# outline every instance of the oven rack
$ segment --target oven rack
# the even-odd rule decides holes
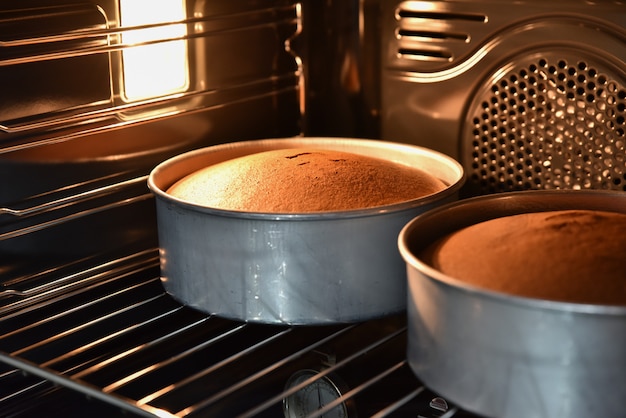
[[[89,188],[85,191],[85,184],[76,184],[55,194],[49,194],[45,196],[35,196],[25,203],[21,202],[17,205],[0,206],[0,226],[7,224],[19,224],[19,220],[26,220],[35,217],[42,218],[51,213],[65,213],[62,217],[53,215],[53,220],[34,222],[24,222],[27,226],[19,225],[6,231],[0,231],[0,241],[31,233],[38,230],[44,229],[51,224],[55,225],[109,209],[153,198],[145,186],[148,176],[125,178],[122,173],[118,178],[99,180],[97,185],[87,183]],[[11,220],[2,223],[3,216]],[[61,212],[63,210],[68,213]]]
[[[335,401],[359,416],[467,417],[471,415],[452,406],[444,408],[445,402],[423,386],[410,371],[405,359],[406,323],[403,315],[355,324],[307,327],[291,327],[237,322],[208,315],[181,305],[164,292],[160,282],[157,250],[148,250],[116,259],[99,261],[98,267],[84,268],[95,263],[92,259],[46,269],[35,280],[58,284],[41,292],[27,292],[28,280],[20,281],[22,292],[3,292],[0,296],[0,364],[0,411],[14,411],[12,416],[30,416],[50,398],[58,406],[71,405],[78,410],[110,411],[141,416],[236,416],[245,417],[282,416],[283,400],[314,380],[331,379],[340,389],[341,396]],[[289,377],[302,370],[314,370],[314,377],[298,386],[285,387]],[[40,397],[42,402],[28,402],[33,396]],[[323,409],[310,416],[321,416]]]
[[[115,104],[102,109],[64,116],[58,114],[37,119],[0,124],[0,132],[16,138],[15,143],[8,142],[0,150],[0,154],[39,145],[50,144],[62,141],[77,139],[84,136],[137,125],[172,116],[210,111],[249,102],[264,100],[292,94],[296,91],[300,76],[299,71],[292,71],[286,74],[275,75],[216,89],[198,90],[160,98],[127,104]],[[44,134],[39,140],[36,135],[26,136],[32,132],[47,132],[74,127],[73,132],[58,134],[52,138]],[[25,143],[23,137],[29,138]]]
[[[203,10],[196,10],[193,18],[172,19],[165,22],[136,25],[120,25],[111,23],[116,13],[93,5],[71,4],[45,8],[7,12],[7,16],[3,20],[4,24],[30,19],[35,23],[40,22],[55,23],[54,32],[45,32],[39,35],[23,35],[12,33],[5,33],[0,41],[0,46],[5,52],[6,56],[1,65],[10,65],[36,61],[71,57],[96,53],[116,51],[127,47],[202,37],[227,32],[242,30],[241,21],[248,22],[245,28],[249,28],[295,22],[297,9],[295,4],[260,8],[252,10],[229,11],[221,14],[205,15]],[[123,34],[181,25],[189,26],[190,30],[184,35],[173,36],[168,34],[146,41],[123,42],[120,37]],[[67,21],[79,16],[89,22],[81,27],[74,27],[58,30],[61,26],[60,21],[64,21],[63,26],[68,26]],[[24,27],[17,24],[13,29]],[[55,51],[45,54],[40,51]],[[41,47],[35,49],[31,49],[35,45]]]

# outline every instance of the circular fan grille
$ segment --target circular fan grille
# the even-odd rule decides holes
[[[509,64],[498,79],[491,79],[476,96],[469,109],[462,152],[469,182],[474,194],[529,189],[603,189],[626,190],[626,123],[625,119],[626,91],[615,75],[587,61],[565,58],[561,55],[557,60],[544,57]]]

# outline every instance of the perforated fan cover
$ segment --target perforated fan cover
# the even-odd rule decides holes
[[[625,113],[626,103],[625,74],[606,60],[595,57],[581,58],[579,52],[554,52],[539,52],[511,61],[500,67],[480,85],[468,109],[461,146],[461,154],[468,178],[468,187],[478,194],[527,189],[599,189],[626,190],[626,162]]]

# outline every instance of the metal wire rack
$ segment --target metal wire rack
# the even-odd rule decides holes
[[[317,382],[331,382],[335,389],[333,402],[312,411],[309,416],[325,416],[330,411],[346,411],[349,416],[420,416],[424,418],[466,416],[424,387],[411,372],[405,360],[406,324],[403,315],[363,323],[313,327],[288,327],[237,322],[210,316],[182,306],[164,292],[159,279],[158,253],[153,249],[103,260],[84,259],[61,265],[39,263],[35,275],[18,262],[13,272],[18,279],[5,283],[0,298],[0,408],[16,416],[29,416],[49,404],[88,410],[143,416],[233,416],[246,417],[281,416],[287,407],[294,408],[296,398]],[[303,371],[312,371],[308,378],[293,384],[292,376]],[[25,274],[15,274],[24,268]]]

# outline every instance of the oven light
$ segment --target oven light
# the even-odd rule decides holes
[[[122,50],[123,80],[122,96],[125,101],[134,101],[152,98],[182,92],[188,89],[189,83],[186,40],[181,39],[170,41],[153,43],[161,39],[180,38],[186,36],[186,27],[183,23],[164,26],[133,30],[122,33],[121,39],[124,44],[138,44]],[[185,0],[120,0],[120,20],[122,27],[129,27],[162,23],[182,20],[186,18],[185,7]]]

